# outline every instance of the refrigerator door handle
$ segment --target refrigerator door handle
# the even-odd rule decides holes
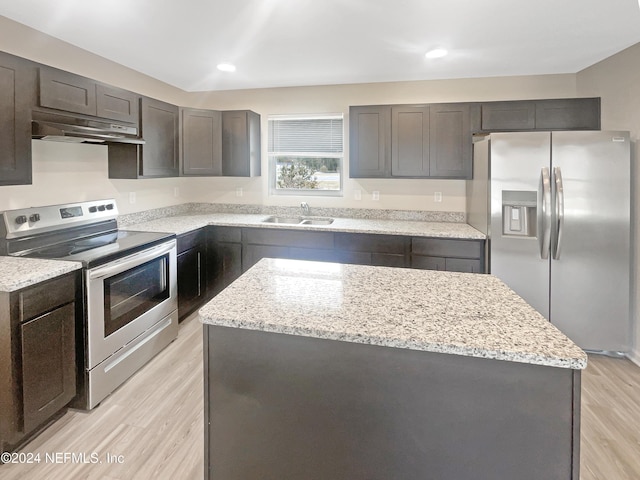
[[[554,167],[554,173],[556,194],[555,203],[556,227],[556,239],[553,250],[553,259],[557,260],[560,258],[563,234],[564,226],[564,196],[562,176],[560,167]]]
[[[543,167],[541,170],[538,197],[538,212],[537,226],[540,251],[540,257],[543,259],[548,259],[549,255],[551,239],[551,188],[550,171],[548,167]]]

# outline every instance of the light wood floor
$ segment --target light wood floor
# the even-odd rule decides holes
[[[39,465],[0,465],[0,478],[4,480],[66,480],[85,479],[186,480],[203,478],[203,429],[202,328],[197,318],[193,316],[182,322],[178,339],[94,410],[90,412],[70,411],[21,450],[26,453],[40,453],[43,460]],[[640,480],[640,368],[628,361],[590,355],[589,365],[582,377],[582,403],[581,480]],[[86,454],[89,461],[91,453],[97,453],[102,464],[46,463],[43,455],[57,452]],[[122,455],[123,463],[106,463],[106,454]]]

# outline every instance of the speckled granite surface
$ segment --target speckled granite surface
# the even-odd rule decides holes
[[[81,268],[83,266],[78,262],[74,262],[27,258],[17,257],[0,256],[0,291],[5,292],[12,292],[32,285],[64,274]]]
[[[300,214],[300,208],[296,206],[271,206],[247,204],[222,204],[200,203],[189,203],[179,205],[155,209],[129,214],[119,215],[118,222],[121,228],[131,225],[172,216],[183,215],[195,215],[219,213],[240,215],[249,214],[295,216]],[[377,220],[402,220],[428,222],[462,223],[466,221],[464,212],[439,212],[415,210],[394,210],[343,208],[323,208],[311,207],[310,214],[314,216]]]
[[[587,357],[584,352],[496,277],[486,275],[272,259],[263,259],[203,307],[199,312],[203,323],[224,326],[392,347],[486,358],[574,369],[586,368]]]
[[[130,230],[167,232],[181,234],[209,225],[220,225],[246,227],[275,228],[306,230],[323,230],[341,232],[390,234],[403,235],[467,239],[484,239],[485,235],[467,224],[463,223],[375,219],[335,218],[333,223],[329,225],[298,225],[266,223],[262,221],[270,216],[265,214],[221,213],[209,213],[207,214],[188,214],[166,217],[119,227]]]

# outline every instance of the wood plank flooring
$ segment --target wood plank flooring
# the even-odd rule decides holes
[[[40,453],[42,462],[38,464],[9,464],[0,466],[0,479],[5,480],[60,480],[93,479],[97,480],[134,479],[138,480],[151,479],[202,479],[204,475],[203,454],[204,449],[202,327],[195,314],[181,322],[178,338],[91,412],[71,410],[20,451],[25,452]],[[55,452],[85,454],[88,462],[92,453],[98,454],[100,463],[45,463],[45,454]],[[121,455],[122,463],[107,463],[106,454],[116,457]]]
[[[203,451],[202,328],[195,314],[181,324],[178,339],[90,413],[71,410],[21,450],[25,453],[40,453],[42,463],[0,465],[0,478],[4,480],[73,480],[77,479],[114,480],[203,479]],[[640,480],[640,368],[629,361],[590,355],[589,365],[582,377],[581,480]],[[44,455],[58,453],[86,454],[87,462],[95,452],[103,463],[46,463]],[[122,463],[107,463],[107,453],[115,457],[121,455]]]

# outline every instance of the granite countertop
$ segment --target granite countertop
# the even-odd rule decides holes
[[[554,326],[496,277],[487,275],[274,259],[263,259],[199,310],[202,323],[207,324],[383,346],[444,353],[574,369],[585,369],[587,361],[586,354]]]
[[[18,257],[0,256],[0,292],[4,292],[9,293],[70,272],[82,268],[82,264],[78,262],[38,259]]]
[[[179,235],[209,225],[269,228],[279,228],[301,230],[385,234],[464,239],[486,239],[484,234],[465,223],[415,221],[409,220],[365,219],[337,218],[329,225],[309,225],[265,223],[264,220],[272,215],[264,214],[218,213],[208,213],[204,214],[191,214],[171,216],[128,225],[120,228],[128,230],[169,232]]]
[[[124,230],[174,233],[180,235],[210,225],[322,231],[385,234],[464,239],[485,239],[485,235],[467,224],[459,221],[429,221],[401,219],[353,218],[335,216],[332,225],[300,225],[265,223],[264,220],[272,215],[265,213],[246,213],[252,210],[244,206],[231,206],[238,211],[226,212],[208,211],[219,206],[208,205],[200,206],[185,205],[185,210],[172,208],[158,209],[165,215],[160,218],[149,218],[149,214],[158,214],[153,211],[129,215],[135,217],[135,222],[129,221],[119,227]],[[79,263],[63,261],[0,256],[0,291],[9,292],[58,276],[81,267]],[[456,215],[442,214],[442,218],[456,217]],[[205,208],[203,212],[197,211],[197,207]],[[368,214],[380,212],[362,211]],[[345,213],[341,210],[335,213]],[[307,218],[318,218],[311,216]]]

